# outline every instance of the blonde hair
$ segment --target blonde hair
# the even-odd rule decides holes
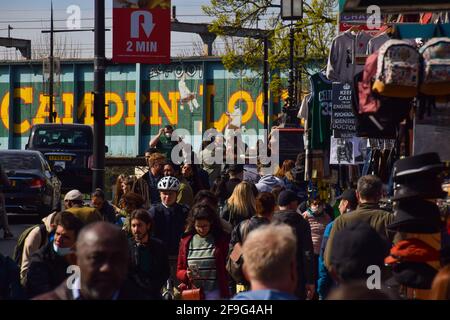
[[[255,196],[252,189],[252,185],[246,181],[242,181],[235,187],[233,193],[227,201],[228,206],[230,210],[236,213],[245,217],[249,217],[249,211],[255,214],[256,210]]]
[[[284,178],[289,172],[290,174],[290,170],[295,167],[295,162],[292,160],[288,160],[284,160],[284,161],[282,165],[277,171],[275,175],[276,176],[280,178]],[[289,176],[292,177],[292,175]]]
[[[285,224],[270,224],[259,227],[249,233],[243,245],[243,257],[245,270],[248,275],[249,279],[253,279],[265,282],[270,282],[282,279],[288,274],[292,262],[296,260],[297,240],[291,227]]]

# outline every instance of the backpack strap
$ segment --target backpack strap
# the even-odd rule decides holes
[[[44,243],[45,245],[45,240],[48,236],[48,233],[45,224],[40,224],[39,226],[39,230],[41,238],[41,240],[39,248],[43,247]]]
[[[241,222],[239,229],[240,236],[241,240],[241,244],[243,243],[247,236],[249,232],[250,219],[244,220],[246,221]]]

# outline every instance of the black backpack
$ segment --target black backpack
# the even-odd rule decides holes
[[[39,248],[43,247],[45,243],[45,239],[48,237],[48,233],[45,224],[38,224],[30,227],[24,230],[19,237],[16,244],[12,258],[15,261],[19,268],[21,268],[22,260],[22,255],[26,238],[27,238],[31,231],[37,227],[39,227],[39,229],[41,237],[41,244],[40,242]]]
[[[249,232],[250,219],[248,219],[243,221],[237,226],[241,241],[237,242],[233,247],[227,259],[226,264],[226,269],[230,275],[236,283],[247,283],[242,270],[243,263],[242,250],[242,244],[246,238]]]

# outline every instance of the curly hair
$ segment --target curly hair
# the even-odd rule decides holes
[[[205,220],[209,221],[211,225],[210,228],[210,233],[216,238],[221,236],[224,232],[219,216],[216,211],[213,210],[210,205],[204,204],[197,204],[192,207],[187,220],[186,233],[196,234],[195,225],[195,220]]]

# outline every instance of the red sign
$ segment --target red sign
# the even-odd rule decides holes
[[[129,4],[136,1],[130,1],[126,2],[115,0],[113,10],[113,62],[124,63],[166,64],[170,64],[170,32],[171,28],[170,13],[170,0],[164,1],[163,5],[150,8],[149,6],[141,8],[136,5]]]
[[[372,29],[367,26],[367,24],[363,23],[359,24],[358,25],[358,30],[364,31],[374,36],[380,32],[380,29]],[[348,30],[355,26],[355,25],[353,22],[352,24],[346,23],[341,23],[343,22],[339,23],[339,31],[340,33]]]

